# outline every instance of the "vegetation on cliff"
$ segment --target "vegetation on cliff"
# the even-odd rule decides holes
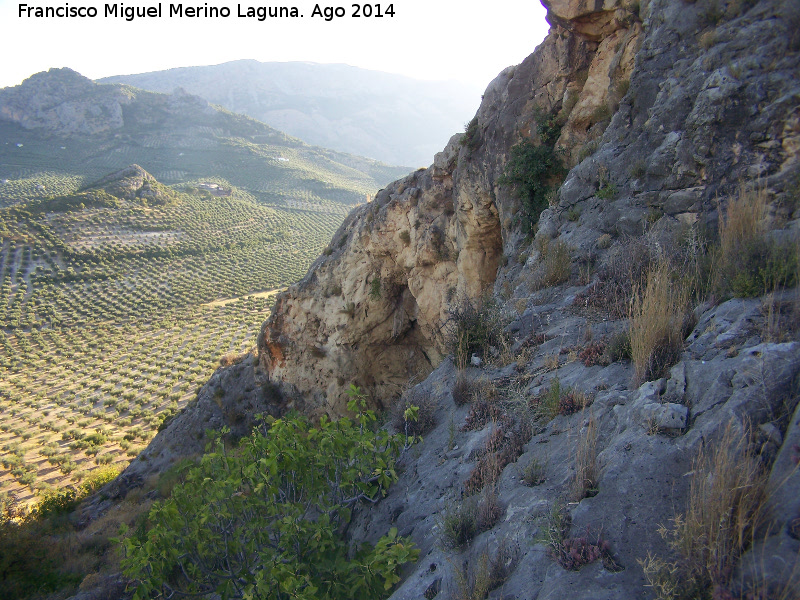
[[[398,454],[410,438],[375,428],[375,413],[363,410],[364,396],[353,386],[350,409],[357,412],[355,419],[343,418],[331,421],[323,417],[317,427],[298,414],[268,420],[248,438],[243,439],[235,449],[228,449],[219,437],[196,467],[190,468],[169,499],[155,504],[137,530],[125,539],[125,557],[121,563],[126,574],[139,582],[134,599],[146,599],[156,591],[167,597],[218,594],[223,598],[304,599],[351,599],[384,597],[398,580],[398,567],[417,558],[418,551],[393,528],[374,545],[350,548],[343,534],[357,505],[377,501],[397,478],[395,467]]]

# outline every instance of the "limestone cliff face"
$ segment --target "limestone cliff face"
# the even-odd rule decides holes
[[[353,382],[366,388],[379,405],[395,397],[412,376],[424,376],[436,366],[445,352],[446,328],[449,307],[461,298],[476,298],[493,286],[505,247],[521,237],[512,218],[521,208],[509,188],[498,184],[511,147],[523,139],[536,136],[536,118],[558,114],[564,123],[560,143],[576,154],[597,129],[598,107],[609,102],[609,78],[623,79],[629,75],[641,26],[635,14],[616,1],[602,10],[571,10],[568,5],[551,7],[552,31],[537,51],[517,67],[508,68],[489,85],[476,118],[475,136],[469,145],[456,135],[430,168],[416,172],[382,190],[372,203],[353,212],[332,241],[327,253],[313,265],[305,279],[281,295],[259,338],[260,364],[272,381],[278,382],[309,412],[341,413],[346,403],[346,389]]]
[[[427,374],[440,359],[443,346],[441,324],[446,316],[447,294],[453,294],[459,283],[465,285],[462,266],[468,257],[458,254],[458,225],[453,196],[453,161],[450,165],[417,172],[381,191],[373,202],[354,211],[334,237],[328,250],[312,267],[305,279],[278,297],[272,317],[264,326],[259,340],[260,360],[273,381],[283,381],[304,400],[303,406],[312,412],[342,412],[346,403],[345,390],[352,382],[370,389],[376,398],[394,396],[411,376]],[[473,261],[468,268],[490,284],[500,251],[500,239],[489,237],[487,256]]]
[[[542,44],[520,65],[506,69],[488,87],[469,133],[454,137],[430,168],[412,174],[381,191],[373,203],[354,212],[303,281],[279,297],[274,313],[262,330],[259,342],[261,368],[311,411],[341,412],[350,382],[366,387],[378,403],[389,403],[409,377],[428,373],[443,355],[448,309],[461,298],[475,298],[490,287],[506,298],[525,298],[539,255],[531,248],[527,262],[516,260],[530,233],[520,227],[520,203],[510,186],[500,184],[512,147],[524,139],[539,143],[538,124],[550,117],[561,127],[558,141],[571,172],[538,223],[537,238],[559,238],[569,246],[574,270],[603,258],[597,239],[640,235],[652,226],[674,231],[682,225],[699,223],[713,230],[717,223],[716,198],[731,192],[741,181],[761,178],[777,198],[778,217],[791,221],[797,208],[789,202],[800,137],[797,12],[792,3],[769,1],[754,3],[731,2],[723,7],[705,2],[544,0],[552,30]]]

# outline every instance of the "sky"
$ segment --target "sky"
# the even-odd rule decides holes
[[[542,41],[548,30],[544,10],[538,0],[402,0],[379,4],[382,13],[391,5],[395,16],[354,18],[352,2],[326,4],[299,0],[285,0],[284,6],[295,6],[303,18],[250,18],[237,15],[259,7],[280,6],[277,2],[257,4],[257,0],[195,0],[194,4],[161,1],[162,17],[134,17],[132,21],[103,14],[107,3],[102,0],[72,0],[56,2],[49,0],[0,0],[0,87],[13,86],[34,73],[54,67],[69,67],[92,79],[114,75],[140,73],[184,66],[210,65],[241,59],[338,63],[404,75],[418,79],[462,81],[484,89],[503,68],[521,62]],[[96,8],[97,17],[43,18],[20,16],[20,4],[29,7]],[[230,9],[230,17],[169,17],[170,5]],[[118,9],[158,7],[158,0],[135,0],[117,3]],[[344,16],[325,20],[325,7],[341,7]],[[322,16],[311,16],[317,5]],[[369,4],[374,15],[378,4]]]

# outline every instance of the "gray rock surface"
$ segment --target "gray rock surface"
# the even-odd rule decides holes
[[[779,410],[794,410],[798,400],[797,379],[800,374],[800,342],[746,346],[734,357],[722,352],[712,361],[696,360],[688,349],[667,378],[628,389],[633,373],[629,363],[614,363],[602,369],[571,361],[543,374],[540,363],[551,352],[547,344],[540,345],[528,362],[504,368],[471,369],[470,375],[497,390],[501,399],[532,400],[540,379],[585,386],[595,399],[584,411],[547,422],[533,421],[534,434],[517,460],[504,468],[496,489],[503,515],[495,526],[481,534],[463,551],[446,547],[442,530],[444,515],[466,496],[464,485],[476,463],[476,456],[497,424],[492,422],[477,431],[462,431],[470,407],[454,405],[450,392],[457,376],[452,362],[446,359],[415,391],[431,398],[437,405],[437,427],[403,457],[400,479],[379,504],[358,514],[349,532],[355,540],[375,541],[391,527],[412,538],[421,551],[421,558],[391,598],[397,600],[423,597],[427,588],[438,586],[442,598],[451,598],[459,582],[456,573],[465,562],[477,565],[483,552],[495,553],[502,544],[510,545],[518,554],[515,569],[503,586],[489,597],[523,599],[575,597],[582,598],[649,598],[643,573],[638,561],[650,553],[672,556],[656,530],[684,511],[693,460],[701,446],[714,443],[728,423],[740,429],[748,426],[768,432],[766,441],[780,448],[770,474],[776,486],[773,535],[767,537],[763,552],[797,554],[800,542],[787,533],[789,525],[800,516],[800,483],[796,468],[799,420],[795,413],[781,445]],[[609,542],[615,565],[596,561],[576,571],[563,570],[550,556],[543,538],[548,516],[556,502],[566,507],[571,517],[569,536],[600,536]],[[598,491],[593,497],[576,500],[570,492],[575,474],[575,449],[590,420],[597,426]],[[749,310],[749,303],[737,302],[725,307],[728,328],[721,326],[717,335],[732,333]],[[544,482],[531,488],[522,483],[523,467],[534,458],[544,465]],[[721,307],[716,307],[701,316],[699,328]]]

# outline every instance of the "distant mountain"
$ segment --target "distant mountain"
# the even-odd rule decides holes
[[[243,113],[313,144],[370,157],[390,163],[416,167],[429,165],[453,133],[459,132],[476,111],[481,90],[460,83],[421,81],[397,75],[363,69],[341,64],[320,64],[304,62],[264,63],[253,60],[241,60],[213,66],[186,67],[135,75],[121,75],[98,80],[102,82],[124,83],[148,90],[169,93],[179,87],[235,112]]]
[[[26,198],[68,194],[110,172],[135,163],[166,184],[213,182],[224,187],[234,186],[257,200],[268,203],[333,201],[347,204],[358,203],[390,181],[406,173],[408,168],[392,167],[370,159],[308,145],[251,118],[229,112],[185,91],[165,95],[118,84],[98,84],[69,69],[54,69],[31,76],[18,86],[0,89],[0,205]]]

